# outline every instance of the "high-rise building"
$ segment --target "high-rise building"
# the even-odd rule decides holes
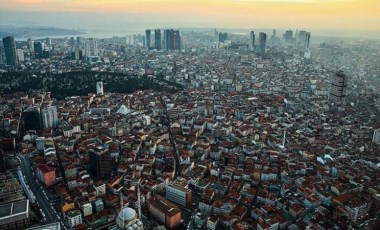
[[[266,49],[267,35],[266,33],[260,32],[259,35],[259,41],[260,53],[262,54],[266,53]]]
[[[89,171],[93,176],[99,179],[106,179],[110,177],[113,170],[113,168],[114,164],[113,159],[108,149],[103,148],[101,149],[94,149],[90,150],[89,155],[90,156]]]
[[[305,49],[309,49],[310,42],[311,34],[310,32],[307,32],[305,36],[306,36],[305,41]]]
[[[164,30],[164,41],[165,49],[168,50],[173,50],[180,49],[180,35],[178,30],[166,29],[168,30]]]
[[[97,94],[104,94],[104,91],[103,82],[97,82],[96,85]]]
[[[285,42],[288,43],[292,43],[293,41],[293,31],[291,30],[287,30],[284,35]]]
[[[252,51],[256,50],[255,49],[255,35],[254,31],[251,31],[250,34],[249,45],[249,49]]]
[[[150,49],[151,45],[151,30],[149,29],[148,28],[145,32],[145,44],[147,49]]]
[[[40,108],[35,106],[36,107],[29,107],[23,111],[23,115],[22,115],[24,123],[24,125],[26,130],[40,130],[42,126],[41,125],[41,119],[40,112]]]
[[[228,38],[228,36],[226,32],[224,33],[220,32],[219,35],[219,42],[222,43],[226,42]]]
[[[48,106],[44,108],[41,111],[42,125],[43,129],[50,128],[55,128],[58,126],[58,122],[57,107],[55,106]]]
[[[297,41],[297,46],[300,48],[305,48],[306,40],[306,34],[307,32],[303,30],[301,30],[300,32],[299,30]]]
[[[67,222],[72,229],[73,227],[82,223],[82,215],[80,211],[78,210],[73,210],[69,211],[66,215],[67,219]]]
[[[342,70],[340,70],[332,77],[330,91],[330,100],[335,103],[340,104],[344,103],[346,95],[347,81],[347,77]]]
[[[34,41],[30,38],[29,37],[27,41],[28,43],[28,48],[30,51],[34,51]]]
[[[35,58],[38,59],[43,58],[43,44],[40,42],[34,42],[34,48]]]
[[[16,51],[17,59],[19,63],[22,62],[24,62],[24,53],[22,49],[17,49]]]
[[[6,62],[7,65],[9,65],[13,66],[17,64],[16,47],[15,40],[14,42],[14,37],[10,36],[3,38],[3,44],[5,52]]]
[[[91,47],[92,55],[94,56],[98,56],[99,54],[98,43],[98,39],[96,38],[92,38],[91,41]]]
[[[155,49],[160,50],[161,48],[161,30],[159,29],[155,29]]]

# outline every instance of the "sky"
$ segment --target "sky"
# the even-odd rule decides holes
[[[173,27],[189,27],[228,28],[286,28],[340,30],[352,30],[380,32],[380,0],[0,0],[0,25],[42,25],[81,29],[95,29],[114,30]]]

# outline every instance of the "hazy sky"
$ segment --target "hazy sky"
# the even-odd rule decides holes
[[[0,0],[0,24],[25,24],[54,25],[62,27],[107,29],[120,26],[140,28],[167,27],[212,27],[235,28],[288,28],[362,30],[380,31],[380,0]]]

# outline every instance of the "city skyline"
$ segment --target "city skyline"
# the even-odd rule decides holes
[[[167,0],[153,1],[149,0],[135,1],[120,1],[116,0],[108,1],[97,0],[93,1],[66,1],[50,0],[46,1],[34,0],[19,0],[11,1],[1,0],[2,6],[0,19],[2,25],[44,25],[49,26],[53,25],[67,28],[82,29],[131,30],[137,31],[148,27],[182,27],[235,28],[248,29],[253,27],[258,28],[293,28],[323,30],[347,30],[370,31],[375,34],[380,34],[379,14],[380,10],[380,2],[373,0],[333,0],[329,1],[323,0],[229,0],[183,1]]]

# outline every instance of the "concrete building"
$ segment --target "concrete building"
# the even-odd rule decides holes
[[[50,186],[54,184],[56,180],[56,176],[55,169],[48,166],[49,165],[43,164],[41,164],[37,166],[36,170],[36,174],[37,178],[47,186]]]
[[[15,42],[14,37],[10,36],[8,37],[4,37],[3,40],[3,44],[5,52],[6,62],[7,65],[9,65],[13,66],[17,64],[16,46]]]
[[[82,205],[83,216],[88,216],[93,214],[93,208],[91,203],[87,203]]]
[[[347,81],[347,77],[344,73],[344,72],[340,70],[332,77],[330,91],[330,101],[339,104],[343,104],[345,101],[346,95]]]
[[[57,107],[55,106],[47,106],[41,110],[42,126],[44,129],[49,128],[56,128],[58,125],[58,120]]]
[[[192,193],[191,190],[182,186],[177,185],[173,183],[166,186],[166,197],[167,199],[176,203],[182,206],[187,207],[191,204]]]
[[[80,211],[76,210],[71,210],[73,211],[69,211],[66,215],[67,219],[67,221],[70,227],[73,227],[82,223],[82,215]]]
[[[97,82],[96,84],[96,88],[97,94],[99,94],[103,95],[104,93],[104,87],[103,82]]]
[[[181,221],[181,211],[178,206],[167,200],[159,195],[155,195],[157,196],[152,197],[147,201],[149,213],[154,217],[161,223],[165,224],[166,227],[171,229],[172,228],[179,225]]]
[[[22,200],[17,202],[5,204],[0,206],[0,229],[11,229],[9,230],[16,229],[14,230],[22,229],[26,229],[29,225],[29,210],[30,212],[29,204],[29,200]]]

